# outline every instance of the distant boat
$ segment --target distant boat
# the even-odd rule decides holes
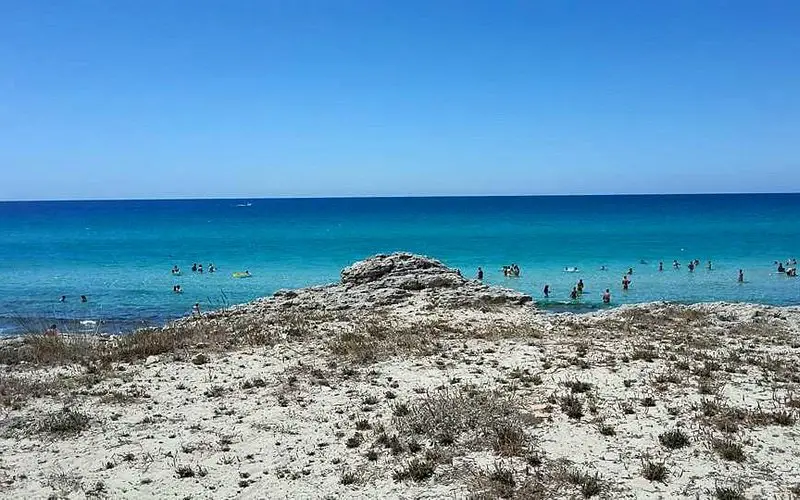
[[[248,202],[243,204],[238,204],[235,206],[240,207],[248,207],[252,206],[252,203]]]

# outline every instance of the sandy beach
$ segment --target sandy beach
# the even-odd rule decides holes
[[[800,371],[800,308],[712,302],[688,306],[657,302],[581,314],[542,314],[528,295],[471,281],[434,260],[403,253],[370,258],[345,269],[337,285],[279,292],[274,296],[122,337],[28,337],[5,340],[0,347],[0,496],[19,498],[681,498],[792,498],[800,495]]]

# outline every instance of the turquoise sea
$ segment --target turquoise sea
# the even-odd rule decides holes
[[[548,308],[583,310],[600,306],[600,291],[610,287],[614,304],[664,300],[691,302],[724,300],[779,304],[800,304],[800,280],[777,273],[774,261],[800,257],[800,194],[728,195],[290,199],[142,201],[0,202],[0,328],[5,335],[33,325],[58,322],[111,331],[127,330],[136,325],[157,323],[189,313],[195,301],[206,309],[267,295],[279,289],[335,282],[342,267],[374,254],[403,250],[432,256],[472,277],[479,265],[485,270],[485,281],[524,290],[540,300],[545,282],[552,290]],[[569,292],[579,277],[586,283],[586,292],[577,304],[569,304]],[[504,278],[501,267],[514,262],[522,269],[520,278]],[[193,262],[217,265],[217,273],[192,273]],[[629,266],[634,269],[630,291],[623,294],[620,283]],[[701,267],[691,274],[686,267],[691,259],[700,259]],[[252,278],[233,279],[232,272],[250,270]],[[172,265],[180,266],[182,276],[171,276]],[[737,283],[738,269],[744,269],[745,283]],[[185,293],[173,294],[174,284],[180,284]],[[569,266],[580,268],[578,273],[563,272]],[[675,258],[682,264],[678,271],[671,267]],[[664,272],[658,272],[658,261],[664,261]]]

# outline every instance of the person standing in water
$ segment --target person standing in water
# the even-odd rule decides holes
[[[192,272],[196,272],[198,268],[198,267],[196,263],[193,263],[192,268],[191,267]]]
[[[626,291],[629,289],[629,286],[631,282],[628,277],[628,275],[624,275],[623,277],[622,284],[623,290]]]
[[[545,298],[549,298],[550,293],[550,289],[549,284],[545,284],[543,290],[543,294]]]
[[[571,290],[570,296],[571,300],[576,300],[578,297],[577,287],[573,287],[572,292]]]
[[[604,293],[602,295],[602,300],[604,304],[610,304],[611,298],[610,290],[608,289],[606,289]]]
[[[663,261],[661,261],[659,262],[659,266],[658,270],[659,272],[663,272]]]
[[[66,296],[64,295],[62,295],[59,300],[59,302],[63,303],[66,302]]]
[[[484,274],[484,273],[481,267],[478,267],[477,272],[477,279],[479,280],[483,280]]]
[[[203,273],[203,268],[202,264],[198,264],[197,270],[199,273]]]
[[[84,303],[88,302],[88,300],[86,296],[85,295],[81,295],[80,299],[82,303]]]
[[[707,266],[707,270],[711,271],[712,269],[712,262],[713,261],[709,260]]]
[[[689,272],[693,272],[695,268],[695,266],[694,262],[690,262],[688,265],[688,268]]]
[[[581,278],[579,281],[577,284],[577,292],[580,294],[582,294],[584,289],[584,284]]]
[[[200,315],[201,313],[200,307],[199,303],[195,303],[193,307],[192,306],[192,311],[193,315]]]
[[[744,282],[744,278],[743,271],[741,268],[738,273],[738,281],[739,283],[743,283]]]

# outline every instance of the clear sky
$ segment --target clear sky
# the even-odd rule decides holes
[[[0,1],[0,199],[41,199],[306,196],[752,192],[796,192],[800,183],[800,1],[624,1],[302,0]]]

